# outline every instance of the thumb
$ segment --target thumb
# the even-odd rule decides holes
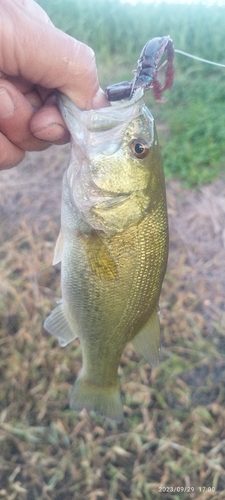
[[[94,52],[90,47],[64,33],[46,21],[46,15],[43,10],[43,17],[37,16],[30,10],[25,8],[22,4],[9,0],[1,0],[0,6],[3,22],[1,27],[3,43],[0,48],[0,68],[4,74],[12,76],[21,76],[32,83],[48,89],[58,89],[69,97],[76,105],[82,109],[105,106],[110,105],[99,85]]]

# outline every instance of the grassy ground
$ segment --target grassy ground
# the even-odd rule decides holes
[[[152,370],[136,355],[131,345],[126,347],[121,362],[120,375],[126,422],[119,426],[112,425],[99,418],[91,418],[84,409],[79,415],[68,408],[68,399],[72,385],[81,367],[81,355],[79,343],[75,341],[64,349],[60,348],[57,342],[43,331],[43,321],[60,296],[59,269],[50,267],[59,225],[61,179],[68,157],[68,147],[28,155],[23,165],[11,171],[1,173],[1,249],[0,272],[1,279],[0,338],[1,350],[0,373],[0,497],[9,500],[73,500],[115,500],[196,499],[224,499],[225,481],[225,354],[224,277],[222,271],[225,254],[224,229],[224,206],[225,184],[220,180],[195,192],[183,188],[179,182],[169,181],[167,187],[170,224],[170,260],[161,298],[162,352],[159,368]],[[187,488],[186,492],[174,491],[174,487]],[[206,487],[215,489],[206,493]]]

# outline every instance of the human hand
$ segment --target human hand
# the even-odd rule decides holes
[[[81,109],[99,108],[109,105],[104,93],[99,86],[94,54],[90,48],[54,27],[44,10],[32,0],[0,0],[0,31],[1,35],[0,56],[0,170],[14,166],[22,160],[26,151],[40,150],[45,149],[52,144],[62,144],[69,141],[69,133],[56,105],[54,90],[58,89],[65,94]]]

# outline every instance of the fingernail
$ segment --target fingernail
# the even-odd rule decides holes
[[[56,123],[52,123],[47,126],[43,127],[38,130],[33,131],[34,136],[39,139],[51,142],[55,142],[64,138],[67,137],[68,131],[60,124]]]
[[[13,100],[12,100],[10,95],[9,94],[4,88],[0,88],[0,118],[6,118],[12,116],[14,113],[15,108],[14,105]]]

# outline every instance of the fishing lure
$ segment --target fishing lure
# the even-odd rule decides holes
[[[163,98],[162,95],[164,91],[172,87],[174,78],[174,68],[173,64],[174,52],[174,47],[172,39],[168,36],[154,38],[147,42],[143,48],[137,63],[137,67],[134,71],[135,75],[133,80],[130,82],[126,81],[110,85],[105,89],[105,93],[109,101],[117,101],[128,98],[131,99],[135,91],[138,87],[142,87],[145,91],[152,88],[154,98],[159,102],[163,102]],[[165,73],[165,82],[162,87],[157,77],[157,73],[166,65],[167,65]],[[162,57],[165,52],[166,52],[167,59],[158,68],[158,65]]]

